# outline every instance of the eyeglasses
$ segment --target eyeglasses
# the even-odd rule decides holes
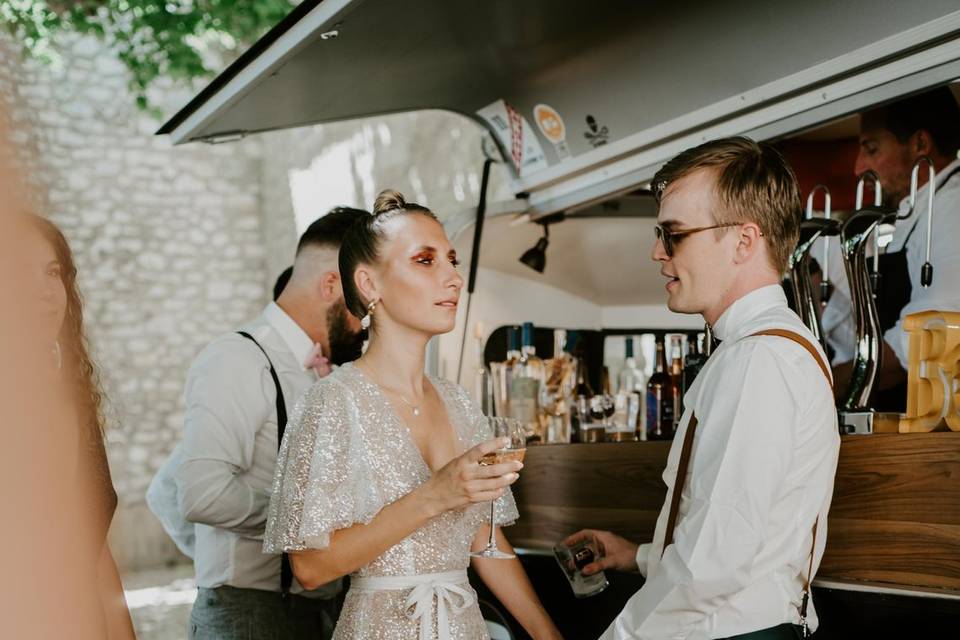
[[[683,229],[675,231],[670,231],[659,225],[654,226],[656,238],[663,243],[664,249],[668,257],[673,257],[675,246],[681,240],[685,237],[702,231],[735,226],[739,226],[744,223],[726,223],[709,226],[689,229]]]

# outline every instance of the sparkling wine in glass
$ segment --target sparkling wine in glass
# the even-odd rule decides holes
[[[526,432],[521,422],[511,418],[490,417],[486,419],[494,438],[509,438],[510,442],[506,447],[485,455],[480,459],[479,464],[484,465],[493,465],[511,461],[523,461],[526,449]],[[501,551],[497,548],[495,540],[495,500],[490,503],[490,530],[487,546],[481,551],[471,552],[470,556],[482,558],[505,559],[515,558],[513,554]]]

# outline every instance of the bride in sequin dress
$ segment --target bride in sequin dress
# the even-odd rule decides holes
[[[432,212],[387,190],[378,196],[372,217],[357,223],[345,236],[340,252],[341,281],[347,306],[370,327],[370,347],[356,363],[344,365],[318,383],[302,397],[292,415],[279,454],[264,543],[265,553],[289,552],[296,577],[308,590],[349,573],[352,582],[334,636],[335,640],[481,640],[489,637],[466,572],[471,550],[484,548],[488,533],[489,501],[496,499],[496,525],[510,525],[518,516],[510,488],[523,464],[516,461],[481,467],[480,457],[503,446],[492,437],[479,409],[458,385],[424,374],[425,348],[430,338],[453,330],[463,281],[457,270],[456,253]],[[535,640],[561,637],[543,608],[518,560],[473,558],[475,572]],[[511,547],[497,526],[497,545],[505,551]]]

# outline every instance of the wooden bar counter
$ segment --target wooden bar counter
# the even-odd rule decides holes
[[[882,434],[843,437],[829,524],[828,545],[817,579],[848,583],[868,583],[915,590],[931,590],[948,595],[960,595],[960,433],[938,432],[917,434]],[[521,519],[508,532],[511,542],[520,548],[547,549],[568,534],[585,527],[611,530],[638,542],[649,541],[667,490],[661,478],[671,442],[639,442],[540,446],[528,448],[525,467],[515,489]]]

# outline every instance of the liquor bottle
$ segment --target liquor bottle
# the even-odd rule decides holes
[[[672,393],[674,407],[673,420],[674,418],[673,431],[675,432],[681,418],[683,409],[681,391],[681,384],[683,368],[682,361],[682,340],[681,336],[675,335],[671,337],[671,344],[672,358],[670,370],[671,377],[673,382]]]
[[[540,417],[540,401],[541,389],[545,382],[545,369],[543,361],[536,355],[532,323],[527,322],[522,325],[522,345],[520,359],[513,368],[511,374],[509,399],[511,416],[522,423],[527,433],[528,443],[542,443],[544,439],[543,426]]]
[[[546,381],[541,399],[541,407],[545,424],[545,442],[550,443],[569,443],[571,439],[571,413],[574,403],[574,394],[576,383],[576,360],[567,349],[568,336],[566,330],[556,329],[554,333],[554,357],[545,361],[546,373]]]
[[[632,392],[642,392],[645,388],[645,376],[635,357],[634,344],[634,337],[627,337],[625,341],[625,360],[623,368],[619,373],[618,380],[618,391],[626,390]]]
[[[690,347],[689,351],[684,360],[681,389],[681,393],[685,396],[690,387],[706,361],[707,357],[704,352],[706,337],[705,333],[698,333],[695,340],[687,340]]]
[[[491,373],[484,360],[484,328],[482,322],[477,322],[475,326],[475,340],[477,363],[474,384],[474,399],[480,407],[484,416],[494,416],[494,405],[493,386]]]
[[[644,374],[634,355],[634,337],[627,337],[625,341],[625,364],[618,377],[617,410],[614,419],[620,433],[624,433],[614,439],[631,441],[638,439],[646,440],[645,425],[646,420],[644,404],[646,383]]]
[[[587,374],[585,361],[582,357],[577,359],[577,367],[576,382],[574,394],[575,402],[572,418],[571,442],[583,442],[583,429],[591,422],[589,414],[589,403],[593,393],[588,381],[589,377]]]
[[[672,438],[674,421],[673,380],[669,372],[663,338],[656,340],[656,360],[655,369],[647,384],[647,397],[646,401],[647,421],[647,436],[649,440],[664,440]]]
[[[502,362],[491,363],[490,368],[493,383],[494,405],[497,417],[512,417],[509,406],[510,379],[513,369],[520,359],[519,333],[516,327],[508,327],[507,332],[507,350],[506,359]]]

